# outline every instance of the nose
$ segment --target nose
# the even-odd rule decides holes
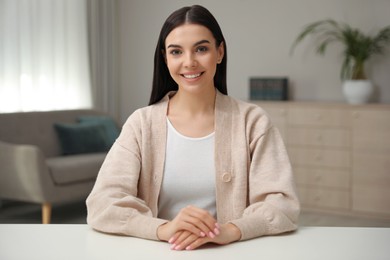
[[[190,68],[196,67],[197,63],[195,56],[193,53],[187,53],[189,54],[185,55],[184,65],[185,67]]]

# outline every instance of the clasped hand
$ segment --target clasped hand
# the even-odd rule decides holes
[[[158,228],[157,233],[160,240],[167,241],[171,244],[171,249],[176,250],[190,250],[195,249],[202,245],[207,243],[226,244],[240,239],[241,234],[238,228],[232,224],[223,224],[219,225],[212,215],[208,212],[200,208],[193,206],[188,206],[183,208],[173,220],[162,225]]]

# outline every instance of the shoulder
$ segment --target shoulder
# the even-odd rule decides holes
[[[162,101],[160,102],[155,104],[140,108],[136,110],[129,116],[124,125],[124,126],[141,127],[148,127],[154,122],[159,121],[162,119],[160,118],[165,118],[167,106],[167,102],[166,101]]]
[[[120,136],[118,138],[119,143],[126,147],[131,145],[129,143],[132,139],[139,143],[143,140],[150,140],[154,134],[159,135],[164,128],[164,124],[166,124],[166,111],[164,111],[164,103],[158,103],[146,107],[140,108],[133,112],[127,119],[122,128]]]
[[[161,128],[161,123],[159,122],[164,122],[163,112],[155,113],[155,111],[162,111],[162,107],[161,109],[159,104],[149,106],[140,108],[134,111],[127,119],[123,125],[119,136],[117,140],[122,146],[127,147],[131,146],[131,141],[132,143],[135,139],[139,144],[143,139],[147,138],[157,129]],[[158,118],[158,114],[162,115],[160,120],[155,120]]]

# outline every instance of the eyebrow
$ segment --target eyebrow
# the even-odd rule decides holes
[[[200,45],[200,44],[209,43],[210,45],[210,41],[206,40],[202,40],[197,42],[193,45],[194,47]],[[181,48],[181,46],[179,45],[173,44],[171,44],[167,46],[167,50],[169,48]]]

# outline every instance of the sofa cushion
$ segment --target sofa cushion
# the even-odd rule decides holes
[[[70,155],[75,154],[90,153],[103,152],[108,151],[111,145],[107,135],[105,127],[101,124],[97,123],[79,124],[69,124],[55,123],[54,126],[58,135],[62,150],[63,155]]]
[[[65,156],[55,157],[50,158],[46,160],[53,182],[57,185],[67,185],[76,183],[81,182],[93,181],[96,179],[97,175],[107,153],[96,153],[94,154],[85,154]]]
[[[54,123],[67,123],[72,124],[77,122],[77,117],[85,115],[96,115],[107,116],[107,113],[92,109],[77,109],[75,110],[66,110],[44,111],[27,112],[5,113],[0,113],[0,140],[14,144],[28,144],[36,146],[40,148],[46,157],[54,157],[62,155],[61,145],[55,129],[53,126]]]
[[[110,146],[110,148],[119,135],[119,130],[116,124],[113,119],[107,116],[85,115],[87,116],[79,116],[77,119],[79,123],[86,124],[91,124],[89,123],[96,124],[100,124],[104,126]]]

